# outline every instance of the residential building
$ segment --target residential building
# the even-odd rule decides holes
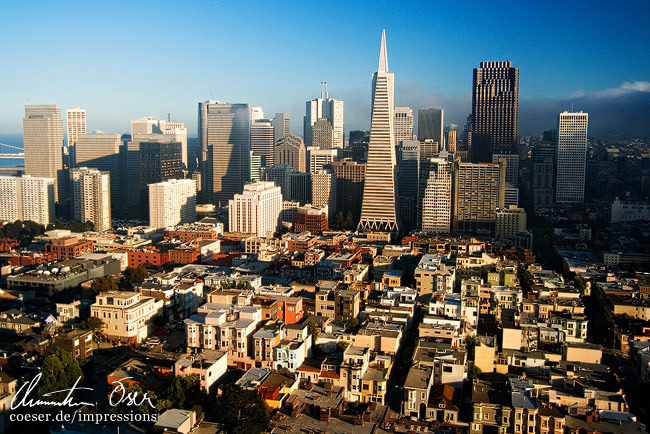
[[[496,222],[495,237],[498,239],[512,239],[519,233],[526,231],[527,224],[526,213],[524,209],[511,205],[507,208],[496,210]]]
[[[18,219],[24,221],[30,220],[45,226],[54,221],[55,199],[55,180],[51,178],[45,178],[33,177],[29,175],[24,175],[21,177],[0,177],[0,219],[13,222]]]
[[[89,221],[93,223],[95,231],[101,232],[111,229],[111,195],[110,176],[109,172],[101,171],[84,167],[70,169],[70,177],[72,216],[73,220],[86,223],[85,222]]]
[[[174,226],[183,223],[192,223],[196,221],[196,182],[191,179],[173,179],[149,185],[149,204],[150,226],[156,228],[165,228]]]
[[[281,188],[277,186],[272,182],[262,181],[245,185],[243,193],[235,195],[233,199],[229,201],[229,231],[234,232],[252,233],[259,237],[267,237],[271,238],[278,229],[280,224],[280,218],[282,210],[282,197]]]

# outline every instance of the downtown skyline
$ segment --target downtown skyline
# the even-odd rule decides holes
[[[1,42],[9,68],[1,73],[13,86],[6,90],[0,114],[0,136],[20,134],[23,104],[59,104],[62,108],[83,107],[88,110],[88,131],[126,132],[129,120],[146,116],[164,119],[171,112],[172,118],[186,123],[190,136],[196,136],[195,102],[209,99],[262,106],[267,116],[280,111],[292,115],[292,132],[303,135],[300,127],[305,101],[319,96],[321,80],[328,83],[330,96],[346,103],[345,131],[370,128],[370,113],[368,72],[375,64],[372,35],[386,27],[393,71],[400,75],[395,85],[395,105],[418,108],[439,107],[445,109],[445,122],[462,126],[471,109],[471,74],[481,61],[508,60],[521,69],[520,98],[520,134],[532,134],[553,127],[556,113],[571,106],[592,113],[595,134],[603,132],[642,134],[648,129],[629,116],[626,101],[634,98],[638,120],[650,109],[650,61],[638,54],[650,48],[645,27],[639,25],[650,12],[641,1],[622,11],[610,11],[596,4],[573,21],[571,32],[561,31],[571,20],[564,16],[579,9],[578,5],[567,6],[562,13],[528,7],[496,5],[488,9],[467,3],[452,10],[446,5],[387,4],[368,13],[355,6],[321,6],[318,21],[330,24],[331,32],[308,32],[314,15],[311,7],[297,4],[280,13],[262,2],[242,8],[220,2],[194,2],[179,10],[166,3],[153,7],[121,3],[107,6],[102,13],[117,20],[108,26],[92,7],[61,5],[55,10],[45,5],[9,6],[6,17],[15,17],[5,27],[10,36]],[[65,14],[83,24],[74,30],[58,25],[56,18]],[[28,35],[24,29],[35,26],[53,34],[47,41]],[[81,35],[85,37],[62,51],[62,41]],[[239,31],[227,21],[238,13]],[[621,36],[612,27],[615,22],[627,29]],[[213,34],[200,28],[207,23],[217,29]],[[212,36],[212,43],[196,48],[197,44]],[[613,107],[613,119],[604,119],[609,107]],[[481,31],[469,32],[471,25],[480,27]],[[146,26],[137,28],[138,16]]]

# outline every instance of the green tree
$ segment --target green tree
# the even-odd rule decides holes
[[[307,325],[308,329],[308,335],[312,336],[312,344],[316,343],[317,340],[320,333],[320,330],[317,325],[313,322],[309,321]]]
[[[356,331],[356,330],[359,326],[359,320],[355,317],[348,319],[345,324],[346,324],[346,329],[350,331]]]
[[[206,392],[201,389],[200,377],[196,374],[192,374],[187,376],[176,376],[166,390],[164,397],[171,403],[172,408],[190,409],[195,405],[200,405],[205,407],[208,400],[208,396]]]
[[[335,228],[338,229],[343,229],[344,225],[344,218],[343,213],[342,211],[338,211],[335,217]]]
[[[46,357],[41,370],[42,375],[39,383],[38,392],[38,396],[42,397],[47,393],[70,389],[75,383],[83,381],[83,374],[79,360],[75,359],[71,354],[59,347],[55,345],[53,354]],[[67,396],[67,392],[55,393],[45,399],[55,401],[61,401]]]
[[[118,286],[112,278],[108,277],[100,277],[94,279],[92,285],[91,283],[91,288],[96,295],[103,292],[114,291],[118,290]]]
[[[469,380],[477,380],[482,371],[472,363],[469,367],[468,376]]]
[[[475,350],[476,342],[476,338],[472,336],[467,336],[465,340],[466,347],[467,351],[468,360],[473,361],[474,359]]]
[[[80,327],[83,329],[89,330],[93,332],[101,332],[105,324],[102,318],[95,317],[91,316],[84,320],[80,323]]]
[[[580,293],[584,293],[586,288],[584,283],[581,277],[577,276],[575,276],[573,280],[575,287]]]
[[[261,398],[255,391],[242,389],[239,385],[229,384],[224,387],[222,395],[217,399],[215,412],[217,421],[224,424],[229,434],[260,434],[266,431],[269,419],[269,409]]]
[[[149,274],[145,267],[141,265],[136,266],[138,267],[128,267],[125,269],[123,277],[120,282],[120,288],[128,290],[133,290],[133,283],[139,283],[145,280],[149,275]]]

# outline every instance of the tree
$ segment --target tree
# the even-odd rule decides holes
[[[229,434],[259,434],[265,432],[269,421],[269,409],[259,395],[255,391],[242,389],[239,385],[229,384],[224,387],[222,395],[216,401],[215,411],[217,421],[224,424]]]
[[[103,292],[114,291],[118,290],[118,286],[112,278],[108,277],[100,277],[94,279],[92,285],[91,283],[91,288],[96,295]]]
[[[136,266],[138,267],[127,267],[124,272],[124,275],[120,282],[120,288],[128,290],[133,290],[133,283],[139,283],[145,280],[149,275],[149,274],[145,267],[141,265]]]
[[[200,405],[205,407],[208,400],[208,395],[201,387],[200,377],[196,374],[192,374],[187,376],[176,376],[166,390],[164,397],[170,402],[172,408],[190,409],[195,405]]]
[[[350,331],[355,331],[359,325],[359,320],[355,317],[348,319],[345,324],[346,324],[346,329]]]
[[[335,228],[338,229],[343,229],[344,225],[344,217],[342,211],[338,211],[335,217]]]
[[[465,343],[467,351],[468,360],[474,360],[476,342],[476,338],[472,336],[467,336],[465,340]]]
[[[91,316],[84,320],[80,323],[80,327],[83,329],[89,330],[93,332],[101,332],[105,324],[102,318],[95,317]]]
[[[586,288],[584,283],[581,277],[577,276],[575,276],[573,280],[573,282],[576,288],[580,293],[584,293]]]
[[[312,344],[315,344],[317,340],[320,333],[320,330],[317,325],[313,322],[309,321],[307,325],[308,329],[308,335],[312,336]]]
[[[50,355],[45,358],[41,372],[42,375],[39,383],[38,392],[38,396],[42,397],[47,393],[69,389],[79,381],[80,384],[83,379],[83,373],[79,361],[66,351],[56,345],[54,348],[54,354]],[[68,392],[56,393],[49,397],[51,401],[63,401]]]
[[[482,371],[472,363],[469,368],[468,377],[471,380],[477,380]]]

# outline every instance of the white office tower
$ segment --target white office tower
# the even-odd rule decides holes
[[[276,113],[272,121],[274,132],[274,144],[277,144],[278,141],[290,133],[290,117],[288,113]]]
[[[322,169],[326,165],[330,163],[338,160],[339,154],[339,148],[324,149],[320,149],[316,147],[310,148],[312,149],[307,148],[309,159],[309,172],[314,173]]]
[[[588,114],[582,112],[572,113],[565,111],[558,116],[556,159],[557,164],[556,193],[556,203],[580,203],[584,201],[586,158],[588,122]]]
[[[275,132],[271,120],[267,119],[259,119],[254,121],[251,126],[251,133],[250,144],[252,154],[262,157],[262,166],[268,167],[274,165],[274,140]]]
[[[154,228],[164,228],[176,225],[182,223],[192,223],[196,221],[196,181],[191,179],[172,179],[170,180],[153,184],[149,184],[149,208],[150,226]]]
[[[55,207],[54,194],[54,180],[51,178],[45,178],[33,177],[29,175],[25,175],[21,177],[0,176],[0,220],[5,221],[11,221],[20,220],[25,221],[30,220],[42,225],[47,225],[54,222],[54,211]]]
[[[251,107],[251,122],[254,123],[255,121],[264,119],[264,115],[262,107]]]
[[[173,136],[170,141],[181,142],[182,158],[183,167],[187,168],[188,162],[187,129],[183,122],[179,122],[170,120],[157,120],[151,117],[147,117],[131,121],[131,125],[132,139],[134,142],[140,139],[147,139],[146,135],[161,134]]]
[[[394,135],[394,143],[397,147],[402,141],[413,140],[413,132],[414,118],[412,109],[408,107],[395,107],[394,112],[394,121],[393,125]]]
[[[396,158],[393,133],[394,81],[394,75],[388,72],[388,66],[385,33],[383,29],[382,34],[378,70],[373,76],[372,93],[372,108],[371,129],[365,178],[361,217],[358,230],[398,232],[398,225],[396,198]]]
[[[73,220],[81,222],[91,221],[94,225],[96,231],[102,232],[111,228],[111,208],[110,203],[111,193],[109,172],[84,167],[70,169],[71,204],[72,208],[72,216]]]
[[[431,158],[430,163],[429,176],[427,182],[422,201],[422,231],[426,232],[443,233],[451,233],[452,177],[453,163],[447,158]]]
[[[328,120],[332,128],[334,147],[343,148],[344,122],[344,106],[343,101],[333,99],[328,97],[327,83],[322,83],[323,87],[320,98],[306,102],[306,114],[304,118],[304,134],[306,146],[313,146],[313,125],[320,119]]]
[[[25,174],[41,178],[52,178],[54,182],[54,200],[59,201],[59,184],[65,182],[63,175],[63,124],[60,106],[56,105],[25,105],[25,117],[23,121],[23,134],[25,161]]]
[[[337,179],[335,174],[328,170],[319,170],[316,172],[311,174],[312,194],[312,205],[321,207],[326,206],[328,207],[328,220],[331,225],[334,221],[334,219],[337,212],[336,205],[337,201],[336,192],[336,183]]]
[[[266,237],[271,238],[281,225],[282,201],[283,203],[281,189],[272,182],[261,181],[254,183],[248,184],[244,186],[243,193],[234,195],[234,199],[229,200],[229,231],[254,234],[258,237]]]
[[[74,108],[72,109],[67,109],[66,112],[67,145],[71,163],[73,166],[75,163],[75,147],[79,134],[86,134],[86,109]]]

